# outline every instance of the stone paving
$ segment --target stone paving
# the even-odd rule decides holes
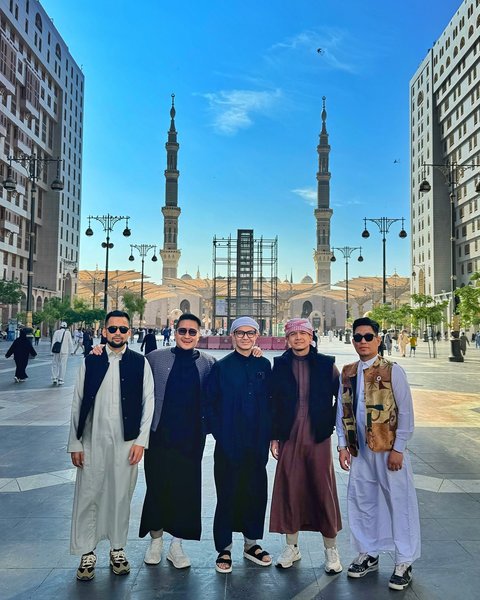
[[[413,390],[416,415],[416,429],[410,447],[420,508],[422,531],[422,557],[415,563],[413,584],[404,592],[391,591],[387,586],[393,567],[391,555],[382,555],[379,572],[358,580],[348,579],[344,573],[330,578],[323,571],[323,550],[320,534],[304,533],[300,535],[301,560],[290,569],[262,568],[242,559],[241,536],[235,535],[233,554],[233,573],[229,575],[216,574],[213,566],[216,555],[213,544],[212,526],[215,498],[213,479],[213,440],[208,439],[203,464],[203,533],[201,542],[185,542],[183,546],[192,559],[192,568],[178,571],[163,559],[161,565],[152,567],[142,563],[146,542],[136,537],[145,487],[142,465],[133,501],[127,553],[132,569],[127,577],[117,577],[108,570],[108,543],[99,543],[96,578],[90,582],[78,582],[74,577],[79,558],[69,555],[69,539],[74,473],[66,447],[72,390],[81,356],[70,357],[65,387],[51,387],[49,343],[42,341],[39,347],[39,356],[29,364],[27,383],[14,384],[14,360],[3,358],[9,342],[0,342],[0,599],[152,599],[157,598],[208,599],[265,598],[306,600],[317,599],[380,599],[393,597],[450,600],[479,598],[480,510],[480,349],[469,347],[464,363],[448,363],[449,344],[439,342],[437,359],[429,359],[427,344],[420,342],[416,358],[393,356],[406,370]],[[345,527],[339,535],[339,548],[343,565],[347,566],[354,554],[350,549],[345,500],[348,477],[336,464],[337,482]],[[339,367],[355,358],[352,346],[323,338],[319,350],[336,356]],[[284,542],[279,535],[266,533],[263,544],[275,557],[281,550]],[[271,487],[275,466],[271,458],[268,467]],[[265,352],[269,359],[279,353]],[[212,351],[217,357],[226,352]]]

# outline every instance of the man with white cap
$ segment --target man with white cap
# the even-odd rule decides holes
[[[67,362],[69,356],[73,351],[74,346],[70,332],[67,328],[67,323],[63,321],[60,325],[60,328],[55,331],[53,335],[51,344],[52,358],[51,372],[53,385],[63,385]]]
[[[215,567],[219,573],[230,573],[232,569],[231,551],[233,530],[244,534],[244,557],[260,566],[270,566],[272,561],[270,555],[257,544],[257,539],[262,539],[267,499],[267,479],[266,468],[271,431],[271,407],[269,391],[271,368],[270,362],[264,357],[257,358],[251,353],[260,330],[258,323],[250,317],[240,317],[233,322],[230,330],[235,350],[213,365],[207,384],[205,415],[207,430],[213,434],[216,441],[214,457],[214,473],[217,496],[217,503],[214,520],[214,540],[218,556]]]
[[[294,318],[285,323],[285,334],[290,348],[282,355],[274,358],[274,365],[272,373],[272,393],[273,417],[271,453],[278,462],[275,476],[270,519],[270,532],[286,533],[286,544],[276,563],[277,567],[288,568],[301,558],[298,542],[299,531],[314,531],[322,533],[325,551],[325,572],[332,575],[342,571],[336,541],[337,532],[342,528],[332,457],[331,440],[336,417],[335,400],[338,392],[339,372],[334,363],[334,357],[318,353],[312,344],[313,328],[308,319]]]

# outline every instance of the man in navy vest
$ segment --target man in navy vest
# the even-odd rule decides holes
[[[131,570],[123,549],[127,540],[131,501],[137,478],[138,465],[148,444],[154,404],[153,378],[149,364],[141,354],[131,351],[126,344],[131,333],[128,313],[116,310],[107,314],[103,331],[107,343],[100,356],[88,355],[81,364],[74,392],[68,451],[77,470],[71,533],[71,553],[83,556],[76,574],[79,580],[92,580],[95,574],[96,557],[94,551],[98,542],[104,538],[110,541],[110,567],[115,575],[125,575]]]

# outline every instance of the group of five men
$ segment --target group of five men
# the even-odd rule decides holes
[[[271,556],[257,542],[262,539],[267,502],[267,466],[269,448],[277,463],[270,515],[270,531],[286,534],[286,544],[275,564],[286,569],[301,557],[298,541],[299,531],[321,532],[325,550],[325,571],[331,575],[342,571],[336,538],[342,527],[332,457],[331,436],[336,424],[340,467],[350,471],[347,502],[352,541],[359,555],[348,568],[348,576],[357,578],[377,569],[379,551],[395,552],[395,568],[388,585],[393,589],[405,589],[411,581],[411,565],[420,553],[418,509],[406,444],[413,431],[412,399],[403,369],[378,356],[378,324],[364,317],[353,324],[353,342],[360,360],[344,367],[341,376],[331,356],[319,354],[312,345],[313,329],[308,319],[292,319],[284,326],[289,349],[270,363],[255,346],[260,327],[251,317],[239,317],[230,326],[235,350],[219,361],[197,350],[201,323],[197,316],[186,313],[179,318],[175,332],[175,346],[150,352],[145,358],[127,347],[131,324],[127,314],[116,310],[107,315],[103,333],[108,343],[82,362],[75,388],[68,448],[77,471],[71,538],[71,553],[82,555],[76,578],[87,581],[95,577],[96,545],[102,538],[110,541],[110,566],[116,575],[128,574],[130,567],[124,551],[138,463],[144,454],[146,492],[140,524],[140,537],[151,536],[143,561],[151,566],[161,562],[164,531],[172,535],[167,558],[179,570],[191,565],[181,541],[201,539],[201,462],[207,433],[215,438],[214,473],[217,501],[213,525],[215,546],[218,553],[214,568],[221,573],[232,572],[232,532],[244,534],[243,557],[263,567],[273,564]]]

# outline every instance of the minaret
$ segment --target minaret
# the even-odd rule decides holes
[[[165,194],[165,206],[161,207],[164,219],[164,239],[163,248],[160,253],[163,265],[162,272],[162,283],[166,284],[166,279],[171,278],[177,278],[177,270],[181,252],[177,247],[178,227],[178,220],[181,210],[178,206],[178,184],[179,172],[177,168],[177,157],[179,146],[177,139],[177,132],[175,128],[175,112],[174,101],[175,95],[172,94],[172,104],[170,112],[171,120],[170,128],[168,132],[168,140],[165,146],[167,153],[167,168],[164,173],[166,181]]]
[[[329,171],[329,158],[330,148],[326,126],[326,121],[327,115],[325,105],[326,96],[323,96],[323,108],[321,116],[322,120],[322,128],[319,139],[319,144],[317,150],[319,157],[319,168],[317,174],[317,207],[314,212],[316,220],[317,240],[316,250],[314,250],[314,257],[316,273],[316,282],[319,284],[327,284],[330,288],[331,280],[331,270],[330,229],[330,222],[333,212],[330,206],[330,181],[331,175]]]

